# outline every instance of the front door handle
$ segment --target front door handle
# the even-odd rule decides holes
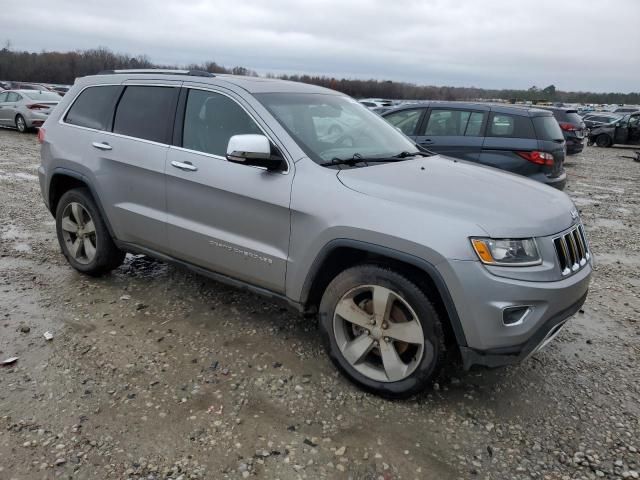
[[[112,148],[108,143],[102,142],[93,142],[92,145],[95,148],[102,150],[112,150]]]
[[[192,164],[192,163],[187,161],[185,162],[171,161],[171,165],[176,168],[187,171],[197,171],[197,167]]]
[[[429,145],[433,144],[433,141],[430,139],[425,139],[420,142],[420,144],[425,145]]]

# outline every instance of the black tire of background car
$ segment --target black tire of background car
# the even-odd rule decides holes
[[[15,117],[15,121],[16,129],[21,133],[27,133],[28,129],[26,126],[26,122],[23,116],[19,114]]]
[[[595,144],[599,147],[607,147],[611,146],[612,142],[610,136],[606,134],[601,134],[597,136],[595,140]]]

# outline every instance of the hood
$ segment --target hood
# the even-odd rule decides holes
[[[553,188],[518,175],[512,174],[493,168],[436,155],[430,157],[342,170],[338,174],[339,180],[347,187],[363,194],[419,209],[424,209],[457,220],[465,220],[479,226],[494,238],[545,236],[557,233],[571,226],[574,222],[571,212],[576,208],[567,195]]]

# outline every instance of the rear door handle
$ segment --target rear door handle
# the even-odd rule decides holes
[[[92,145],[95,148],[102,150],[112,150],[112,148],[108,143],[102,142],[93,142]]]
[[[171,161],[171,165],[176,168],[187,171],[197,171],[197,167],[195,166],[190,162],[185,162]]]

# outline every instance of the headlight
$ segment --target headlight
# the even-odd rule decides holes
[[[472,238],[471,243],[476,253],[482,262],[486,264],[504,266],[529,266],[541,264],[542,260],[538,251],[536,243],[534,239],[502,239],[480,238]]]

